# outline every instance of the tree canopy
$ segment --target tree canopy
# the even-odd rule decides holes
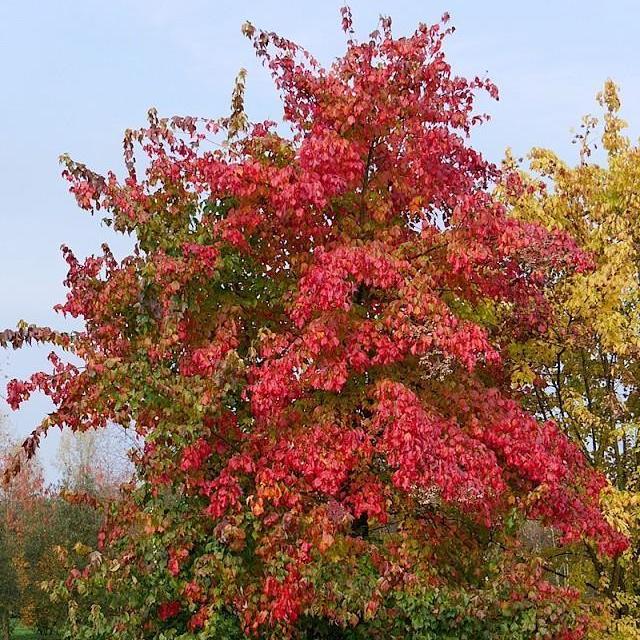
[[[633,540],[624,555],[608,561],[598,555],[587,541],[576,551],[571,563],[580,570],[571,572],[577,584],[586,579],[613,602],[616,621],[612,624],[637,639],[640,614],[640,578],[638,559],[640,528],[640,460],[638,415],[640,348],[640,248],[637,217],[640,210],[640,151],[624,133],[625,124],[619,116],[620,101],[616,85],[609,80],[598,97],[604,116],[598,141],[598,119],[585,116],[579,135],[580,163],[573,168],[549,150],[535,149],[531,154],[531,173],[522,173],[527,190],[507,198],[514,216],[569,233],[594,260],[594,268],[583,273],[567,274],[552,283],[547,295],[554,305],[553,324],[548,332],[512,347],[514,358],[513,381],[527,390],[528,405],[543,419],[552,418],[577,443],[592,466],[604,472],[612,484],[603,497],[606,517]]]
[[[115,506],[101,536],[101,552],[55,593],[70,604],[101,602],[71,616],[73,638],[380,638],[582,638],[591,624],[577,590],[556,584],[542,555],[523,543],[522,527],[530,521],[555,530],[564,546],[588,544],[594,553],[617,558],[629,542],[602,512],[599,497],[608,482],[553,418],[522,407],[527,391],[511,385],[517,346],[547,335],[556,310],[548,287],[559,279],[590,277],[594,258],[566,230],[512,214],[494,187],[524,196],[527,186],[516,169],[494,167],[468,144],[470,130],[486,118],[473,109],[476,92],[498,93],[489,80],[456,76],[442,52],[448,17],[435,26],[420,25],[409,37],[394,37],[387,17],[364,42],[354,39],[349,10],[342,10],[347,52],[326,70],[304,49],[280,36],[245,25],[244,30],[281,92],[288,135],[274,122],[251,124],[244,112],[242,73],[233,92],[231,116],[215,120],[187,117],[161,118],[152,109],[147,127],[125,133],[125,176],[101,175],[65,156],[65,175],[81,209],[99,213],[106,224],[136,240],[132,254],[118,261],[105,244],[100,253],[81,261],[66,247],[68,295],[58,311],[83,320],[83,330],[69,334],[27,325],[0,334],[0,340],[15,347],[32,340],[54,344],[50,370],[9,384],[8,400],[15,409],[37,390],[50,396],[56,407],[24,445],[29,456],[52,426],[81,432],[115,423],[135,430],[146,442],[136,460],[138,480]]]

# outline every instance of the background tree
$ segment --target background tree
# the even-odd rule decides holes
[[[10,640],[10,619],[15,611],[15,606],[18,601],[19,594],[16,574],[10,545],[11,541],[11,537],[7,525],[6,520],[3,515],[0,521],[0,637],[4,640]]]
[[[101,496],[115,495],[119,486],[130,480],[133,474],[133,468],[127,454],[129,449],[137,447],[136,442],[123,430],[111,427],[98,431],[94,430],[76,433],[69,431],[62,432],[57,455],[57,461],[61,476],[61,483],[64,488],[76,492],[86,492]]]
[[[44,487],[42,468],[34,461],[24,465],[11,483],[0,488],[0,626],[2,640],[11,638],[10,625],[12,617],[37,632],[41,638],[56,637],[67,617],[66,607],[52,605],[50,591],[54,585],[67,578],[70,572],[84,567],[90,560],[89,553],[96,545],[102,514],[95,506],[84,501],[66,499],[56,489]],[[2,467],[20,449],[4,430],[0,436]],[[116,495],[117,489],[104,484],[102,475],[98,486],[102,496]],[[88,488],[84,485],[75,489],[79,491]],[[73,487],[65,487],[68,492]]]
[[[35,464],[23,465],[19,472],[12,480],[10,485],[0,486],[0,572],[0,631],[4,640],[10,637],[10,623],[12,617],[23,617],[23,597],[27,586],[24,579],[23,545],[28,534],[24,527],[25,519],[33,513],[43,494],[43,477],[41,468],[37,462]],[[19,447],[3,428],[0,432],[0,463],[3,468],[16,455],[23,457]]]
[[[10,528],[10,513],[8,499],[4,491],[0,490],[0,639],[9,640],[10,636],[10,618],[15,613],[19,595],[17,579],[13,558],[13,543],[15,539]],[[10,451],[9,437],[0,421],[0,461],[5,462]]]
[[[88,553],[97,546],[97,537],[102,518],[101,512],[92,505],[81,502],[72,502],[51,491],[36,499],[21,516],[19,555],[17,559],[18,576],[21,589],[19,613],[22,623],[38,631],[41,638],[60,637],[68,616],[67,608],[51,602],[51,593],[60,582],[68,579],[70,574],[83,569],[90,560]]]
[[[549,150],[534,149],[530,156],[532,174],[521,174],[527,190],[513,193],[507,184],[504,190],[518,217],[570,233],[593,258],[596,268],[584,273],[566,274],[550,282],[549,297],[554,303],[554,321],[545,333],[511,348],[519,361],[513,372],[514,383],[531,389],[529,407],[544,419],[553,418],[580,447],[592,466],[603,471],[613,484],[603,497],[607,518],[633,540],[624,555],[611,559],[603,558],[587,540],[563,559],[574,581],[585,581],[611,601],[616,619],[611,626],[625,638],[640,638],[640,439],[640,150],[624,134],[625,123],[619,117],[620,102],[615,84],[608,80],[598,98],[605,112],[600,146],[593,141],[599,121],[586,116],[576,140],[580,147],[580,164],[570,167]]]
[[[80,432],[114,423],[135,428],[146,444],[137,461],[138,476],[101,535],[102,559],[75,573],[56,593],[74,612],[69,633],[75,638],[172,638],[261,636],[267,638],[581,638],[588,622],[576,592],[549,583],[544,561],[518,543],[518,523],[533,519],[555,529],[563,545],[589,543],[615,557],[628,542],[601,514],[598,497],[607,484],[552,422],[540,422],[522,409],[509,377],[510,346],[545,331],[550,309],[543,291],[555,278],[588,269],[591,263],[567,235],[513,219],[489,191],[502,175],[465,143],[471,127],[484,119],[472,110],[476,90],[497,91],[489,81],[454,76],[441,50],[448,27],[422,25],[408,38],[393,38],[389,18],[364,43],[354,40],[348,8],[343,10],[343,26],[349,37],[346,54],[326,70],[292,41],[244,26],[282,93],[289,139],[278,133],[273,122],[249,125],[242,106],[243,76],[234,90],[231,116],[217,121],[149,116],[149,127],[125,134],[126,177],[101,176],[65,156],[65,174],[81,208],[101,211],[106,223],[137,238],[133,254],[118,262],[108,249],[81,262],[66,248],[69,294],[58,310],[84,319],[84,329],[74,335],[25,325],[0,335],[0,341],[16,347],[29,340],[51,343],[83,359],[81,368],[52,353],[52,369],[9,384],[8,399],[14,409],[38,389],[52,397],[56,407],[25,445],[32,456],[42,435],[54,425]]]

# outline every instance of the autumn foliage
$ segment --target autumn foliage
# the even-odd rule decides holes
[[[601,514],[598,497],[607,483],[552,420],[541,421],[523,409],[521,394],[511,386],[511,346],[545,333],[554,315],[546,288],[558,278],[590,271],[594,261],[564,232],[514,217],[493,192],[496,184],[515,192],[528,188],[516,171],[497,169],[467,144],[468,133],[485,118],[473,110],[476,91],[498,95],[490,81],[455,76],[441,51],[447,25],[420,26],[411,37],[394,38],[388,18],[365,42],[355,41],[347,9],[342,23],[349,39],[345,55],[326,70],[295,43],[247,24],[244,29],[281,92],[288,135],[273,122],[248,124],[242,105],[243,77],[235,88],[232,116],[213,121],[183,116],[164,120],[151,111],[148,127],[125,134],[126,176],[100,175],[66,157],[64,174],[80,207],[100,214],[108,225],[135,238],[135,252],[118,261],[107,248],[81,262],[66,248],[68,294],[58,311],[84,320],[83,330],[69,335],[26,325],[0,338],[18,347],[26,340],[49,342],[81,359],[84,366],[52,353],[51,370],[8,385],[9,402],[15,409],[36,390],[49,395],[57,407],[25,445],[31,454],[45,431],[55,426],[81,431],[117,423],[134,429],[146,442],[136,461],[139,481],[114,510],[101,536],[101,559],[72,575],[58,597],[74,602],[100,594],[107,599],[86,618],[73,620],[75,637],[88,638],[192,637],[337,638],[486,638],[582,638],[589,624],[576,591],[555,585],[543,562],[521,544],[522,524],[535,520],[559,533],[563,545],[588,542],[603,555],[617,556],[628,544]]]
[[[572,167],[550,150],[534,149],[530,155],[531,171],[520,174],[529,187],[520,193],[504,194],[513,215],[551,228],[567,230],[594,260],[594,267],[583,273],[565,274],[554,282],[547,295],[554,307],[552,327],[544,335],[532,336],[513,350],[512,381],[525,392],[526,403],[541,416],[554,419],[565,432],[581,446],[592,467],[602,470],[612,482],[601,498],[605,517],[630,538],[629,548],[622,555],[608,558],[597,555],[589,541],[564,555],[567,576],[576,586],[592,585],[588,588],[611,605],[610,636],[624,640],[640,639],[640,440],[639,436],[640,362],[640,246],[638,232],[638,212],[640,208],[640,149],[625,134],[626,123],[620,118],[621,102],[617,86],[609,79],[597,97],[604,114],[599,118],[586,115],[574,141],[579,145],[579,163]],[[507,161],[513,168],[513,157]]]

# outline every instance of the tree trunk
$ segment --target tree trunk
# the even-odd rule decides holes
[[[0,640],[10,640],[10,625],[9,614],[7,610],[3,609],[0,612]]]

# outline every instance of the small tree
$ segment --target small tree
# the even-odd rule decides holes
[[[5,494],[0,492],[0,636],[1,640],[9,640],[10,634],[10,617],[15,611],[15,607],[18,600],[18,588],[11,545],[12,537],[9,527],[9,518],[8,503]],[[9,449],[9,440],[8,435],[4,429],[4,425],[0,421],[0,459],[5,463]]]
[[[32,502],[21,516],[19,554],[16,562],[21,589],[19,614],[22,621],[28,626],[36,629],[42,638],[60,636],[67,619],[67,607],[52,603],[51,596],[60,582],[68,579],[71,571],[73,575],[84,568],[90,560],[89,553],[97,544],[97,537],[102,518],[100,511],[90,505],[79,502],[70,502],[52,492],[48,492]]]
[[[80,500],[66,500],[57,492],[44,486],[42,470],[36,462],[22,466],[18,475],[7,486],[0,488],[0,638],[4,640],[10,637],[10,620],[15,617],[27,626],[37,630],[41,637],[50,637],[58,632],[66,619],[66,608],[52,605],[50,592],[54,585],[67,578],[70,570],[84,567],[90,559],[87,554],[96,546],[102,515],[95,507]],[[0,456],[4,467],[19,448],[4,431],[0,433]]]
[[[10,636],[10,621],[12,617],[20,617],[22,613],[24,586],[21,573],[23,544],[25,539],[24,518],[29,516],[42,493],[43,487],[42,474],[38,464],[23,467],[13,479],[10,486],[0,486],[0,639],[8,640]],[[0,465],[4,468],[12,458],[22,456],[19,448],[0,424]]]
[[[19,593],[11,546],[11,537],[7,525],[6,519],[3,512],[0,516],[0,638],[3,640],[10,640],[10,618],[15,613]]]
[[[16,347],[28,339],[53,343],[83,359],[82,369],[52,353],[52,371],[9,383],[8,398],[15,409],[37,389],[51,395],[57,407],[25,445],[31,455],[43,433],[54,425],[80,431],[113,423],[134,427],[146,442],[137,464],[139,478],[102,535],[104,556],[57,593],[72,603],[106,597],[105,604],[71,620],[74,638],[306,637],[311,638],[479,638],[582,637],[586,622],[574,592],[552,586],[544,577],[545,565],[518,545],[518,524],[534,518],[557,530],[564,545],[588,539],[604,553],[617,555],[627,541],[605,521],[597,503],[606,478],[596,473],[552,421],[540,422],[521,408],[508,377],[509,346],[546,330],[551,309],[544,295],[546,285],[559,275],[587,270],[591,263],[567,235],[513,219],[488,191],[501,173],[466,144],[465,135],[484,117],[473,112],[474,91],[497,92],[491,82],[454,76],[441,50],[447,27],[421,25],[411,37],[394,39],[388,19],[363,43],[354,40],[347,8],[342,22],[349,36],[346,54],[326,70],[290,40],[244,26],[281,92],[292,138],[282,137],[271,122],[249,126],[242,107],[242,75],[234,92],[232,116],[216,121],[150,116],[147,128],[125,134],[126,177],[102,176],[65,157],[65,174],[82,209],[101,211],[106,224],[137,239],[134,253],[118,262],[107,248],[82,263],[66,248],[69,294],[60,312],[84,319],[84,330],[71,335],[24,325],[2,339]],[[135,145],[143,149],[143,165],[135,164]]]

